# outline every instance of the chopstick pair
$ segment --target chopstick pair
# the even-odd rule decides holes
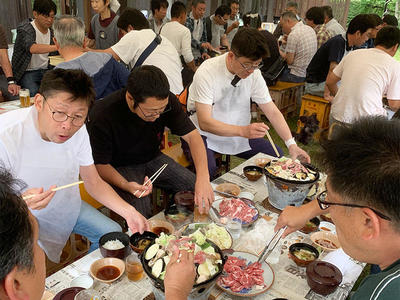
[[[276,246],[280,240],[283,234],[287,227],[286,225],[285,227],[284,227],[277,231],[271,239],[263,250],[259,257],[258,262],[262,262],[263,261],[269,256]],[[275,239],[276,238],[277,238],[275,243],[273,244],[271,248],[270,247],[270,246]]]
[[[80,181],[76,182],[62,186],[51,189],[51,191],[55,192],[56,191],[71,187],[77,185],[84,183],[82,182],[84,181]],[[24,195],[23,200],[27,200],[32,198],[36,196],[38,194],[31,194],[26,196],[25,197]]]
[[[168,165],[169,164],[165,164],[157,171],[147,180],[146,181],[143,185],[146,186],[150,181],[150,183],[154,183],[154,182],[157,178],[164,170]],[[142,191],[138,198],[141,198],[145,192],[146,191]],[[140,190],[136,190],[133,195],[136,196],[136,195],[139,191]]]
[[[268,130],[266,131],[266,135],[275,152],[277,158],[278,157],[279,159],[280,155],[276,147],[274,142],[273,141],[271,136]]]

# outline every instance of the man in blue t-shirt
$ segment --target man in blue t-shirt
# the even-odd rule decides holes
[[[339,63],[348,52],[356,49],[367,41],[371,32],[375,27],[375,21],[367,14],[360,14],[353,18],[350,23],[347,31],[345,35],[337,35],[329,40],[318,49],[307,68],[306,75],[305,93],[323,97],[329,101],[333,99],[325,83],[327,77]]]

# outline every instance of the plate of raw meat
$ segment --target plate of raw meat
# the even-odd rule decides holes
[[[252,297],[263,293],[271,287],[274,281],[274,273],[270,265],[265,262],[259,263],[257,262],[258,258],[257,256],[246,252],[235,251],[233,254],[228,256],[224,266],[223,272],[217,280],[217,286],[224,291],[235,296],[248,297]]]
[[[242,198],[222,198],[213,202],[212,205],[220,214],[221,218],[216,215],[214,211],[210,210],[210,215],[213,220],[217,223],[227,224],[224,219],[230,218],[240,220],[243,226],[249,226],[253,224],[257,219],[259,215],[258,209],[255,206],[254,202],[248,199]]]

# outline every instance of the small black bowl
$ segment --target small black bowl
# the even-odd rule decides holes
[[[138,232],[135,233],[131,235],[131,236],[129,241],[131,249],[137,253],[142,253],[145,248],[141,249],[138,246],[139,241],[143,239],[149,240],[151,244],[158,236],[155,233],[147,231],[144,231],[142,235]]]
[[[263,173],[263,168],[256,166],[247,166],[243,168],[243,172],[247,179],[251,181],[256,181],[262,177]],[[255,174],[252,173],[254,172]]]
[[[311,219],[299,230],[302,232],[306,234],[308,234],[312,232],[318,231],[319,226],[320,222],[320,220],[316,217]],[[312,224],[307,224],[310,223]]]
[[[289,248],[290,258],[299,266],[304,267],[306,266],[317,259],[318,259],[319,255],[319,253],[317,249],[311,245],[310,245],[306,243],[293,243]],[[315,257],[315,259],[313,260],[303,260],[295,256],[294,253],[295,251],[302,250],[300,249],[304,249],[314,253]]]
[[[99,240],[99,245],[100,251],[103,257],[112,257],[116,258],[123,259],[129,255],[130,254],[129,241],[129,237],[126,233],[120,232],[111,232],[102,236]],[[103,246],[106,242],[112,240],[117,240],[121,241],[124,245],[125,247],[120,249],[114,250],[110,250],[103,247]]]

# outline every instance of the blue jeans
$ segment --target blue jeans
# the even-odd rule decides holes
[[[99,241],[100,237],[107,233],[117,231],[121,232],[122,230],[121,226],[101,213],[89,204],[82,200],[81,205],[80,213],[77,221],[74,227],[72,232],[86,237],[90,240],[91,244],[89,251],[89,253],[95,250],[99,247]]]
[[[21,88],[25,88],[29,89],[31,97],[35,96],[38,91],[44,74],[49,69],[40,69],[38,70],[26,71],[22,77],[19,82],[21,86]]]
[[[290,73],[290,70],[287,66],[283,71],[281,75],[278,79],[278,80],[286,82],[300,83],[305,81],[305,77],[301,77]]]

